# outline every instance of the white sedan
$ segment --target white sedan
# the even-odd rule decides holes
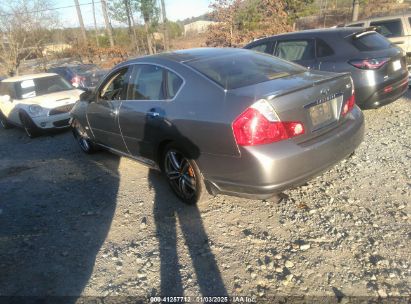
[[[29,137],[34,137],[40,134],[42,130],[48,130],[69,127],[69,112],[83,91],[75,88],[59,75],[52,73],[42,73],[29,75],[12,77],[5,79],[0,82],[0,124],[6,129],[14,125],[15,126],[23,127]]]

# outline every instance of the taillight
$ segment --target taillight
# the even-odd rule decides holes
[[[74,76],[71,80],[72,85],[75,87],[79,87],[82,83],[83,82],[85,81],[85,77],[81,76]]]
[[[355,67],[360,69],[373,70],[378,69],[383,66],[383,65],[389,61],[389,58],[373,58],[371,59],[366,59],[354,60],[350,60],[349,63]]]
[[[344,116],[348,113],[354,108],[355,104],[355,94],[353,93],[350,97],[345,103],[342,110],[342,115]]]
[[[267,101],[262,99],[258,101],[248,108],[238,117],[234,121],[232,125],[234,136],[238,145],[245,146],[251,146],[276,142],[304,134],[305,131],[302,123],[297,121],[288,122],[281,122],[272,107]]]

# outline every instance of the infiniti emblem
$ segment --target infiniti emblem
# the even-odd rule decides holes
[[[324,89],[321,89],[320,93],[323,95],[328,95],[330,93],[330,89],[322,88]]]

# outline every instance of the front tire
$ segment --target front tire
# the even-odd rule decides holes
[[[170,186],[174,193],[186,204],[193,205],[201,201],[204,201],[209,195],[206,189],[202,175],[195,161],[180,149],[172,144],[166,147],[163,159],[163,166],[165,175]]]
[[[21,112],[20,115],[20,120],[23,128],[24,128],[26,135],[30,138],[34,138],[40,135],[40,129],[39,129],[28,115],[27,113],[23,112]]]
[[[13,126],[7,121],[7,119],[4,114],[0,111],[0,123],[3,129],[9,129]]]
[[[88,136],[85,130],[81,124],[76,120],[75,120],[72,125],[72,129],[73,135],[80,147],[83,152],[89,154],[96,152],[96,147],[94,143]]]

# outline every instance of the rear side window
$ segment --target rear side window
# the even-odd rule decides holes
[[[277,47],[275,54],[276,56],[289,61],[311,60],[315,58],[314,40],[302,40],[282,41],[278,42]]]
[[[304,72],[304,68],[266,54],[245,51],[232,54],[209,58],[186,62],[186,64],[192,67],[218,84],[225,89],[234,89],[292,75],[299,73]]]
[[[377,21],[371,22],[370,25],[373,26],[377,26],[380,28],[379,31],[382,35],[389,38],[394,37],[398,37],[403,36],[403,31],[401,21],[400,19],[392,19],[394,20]]]
[[[387,49],[391,47],[391,42],[381,35],[375,32],[367,32],[369,33],[365,33],[358,35],[360,36],[350,36],[347,38],[358,50],[363,51],[369,51]]]
[[[325,42],[323,40],[319,39],[317,39],[317,46],[316,44],[317,49],[316,54],[317,52],[317,57],[325,57],[333,55],[334,53],[333,49]]]
[[[268,53],[269,51],[269,49],[270,43],[266,42],[268,43],[264,43],[251,47],[250,50],[252,50],[264,53]]]
[[[167,78],[166,87],[167,97],[171,99],[175,97],[175,96],[179,90],[183,83],[183,81],[180,77],[173,73],[169,71],[167,71]]]

